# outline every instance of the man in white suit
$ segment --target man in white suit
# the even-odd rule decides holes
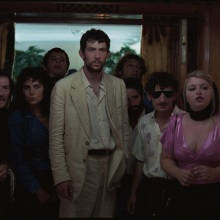
[[[84,62],[83,66],[79,71],[60,80],[54,86],[51,96],[50,123],[49,122],[50,142],[50,148],[49,150],[55,185],[60,199],[60,218],[90,217],[114,217],[116,198],[116,188],[120,187],[120,183],[121,179],[124,174],[126,164],[125,159],[128,154],[127,148],[129,141],[129,126],[127,108],[127,97],[126,88],[123,80],[113,76],[104,73],[103,68],[107,59],[110,54],[110,40],[107,34],[101,30],[91,29],[86,32],[82,37],[80,41],[80,48],[79,53]]]

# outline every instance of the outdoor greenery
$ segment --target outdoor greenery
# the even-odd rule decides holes
[[[119,59],[125,55],[125,54],[130,53],[137,54],[135,50],[131,48],[127,45],[125,44],[118,52],[112,53],[111,54],[111,55],[107,61],[105,67],[105,72],[110,74],[114,74],[114,70]]]
[[[46,52],[45,51],[45,50],[37,48],[36,46],[30,46],[27,51],[22,51],[16,50],[16,54],[15,59],[13,76],[15,80],[20,73],[22,69],[28,66],[32,66],[33,67],[38,66],[42,66],[43,65],[42,60],[43,62],[43,57],[42,53]],[[124,45],[118,52],[113,53],[112,52],[110,57],[107,61],[105,67],[105,71],[110,74],[113,74],[115,67],[119,59],[123,56],[128,53],[132,53],[137,54],[135,50],[130,48],[128,45]]]
[[[40,49],[34,46],[30,46],[27,51],[22,51],[16,50],[15,55],[15,61],[14,66],[13,77],[15,80],[20,73],[23,68],[30,66],[34,67],[37,66],[41,66],[43,65],[42,60],[43,62],[43,55],[40,55],[46,51],[42,49]]]

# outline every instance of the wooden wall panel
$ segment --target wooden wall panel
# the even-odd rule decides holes
[[[219,89],[220,91],[220,7],[212,7],[210,10],[210,25],[209,23],[210,29],[210,49],[208,54],[209,54],[210,59],[209,66],[209,70],[210,74],[212,74],[217,83]]]

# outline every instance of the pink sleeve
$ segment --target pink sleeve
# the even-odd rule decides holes
[[[165,130],[162,134],[160,140],[160,141],[162,145],[162,147],[165,151],[171,155],[173,155],[174,145],[174,140],[175,132],[176,122],[177,120],[176,115],[172,115],[170,118],[170,120],[168,124],[166,129]]]

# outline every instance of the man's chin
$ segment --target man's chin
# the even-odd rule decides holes
[[[87,66],[87,69],[91,72],[98,73],[102,71],[103,67],[102,65],[97,65],[99,66]]]
[[[139,110],[137,109],[135,110],[129,110],[128,113],[130,117],[135,115],[139,114]]]

